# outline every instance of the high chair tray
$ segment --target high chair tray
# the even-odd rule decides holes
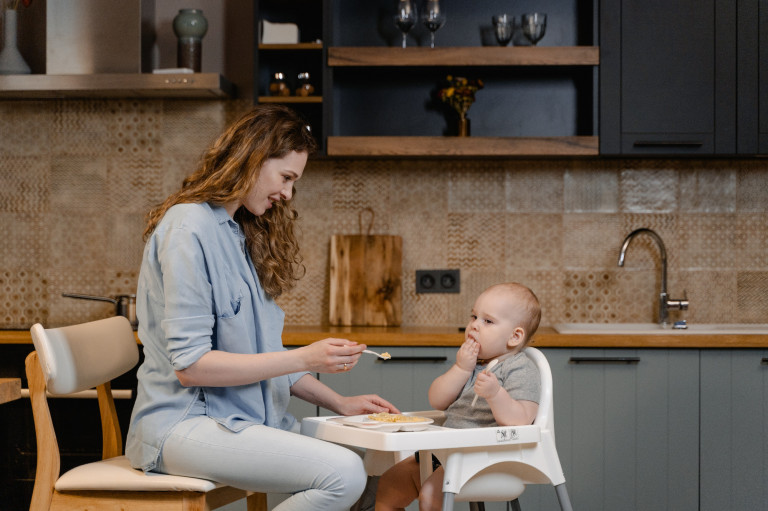
[[[536,443],[541,441],[541,429],[534,425],[459,429],[447,428],[430,424],[424,430],[412,432],[402,431],[393,432],[367,428],[350,427],[338,422],[340,417],[307,417],[301,421],[301,434],[308,436],[345,445],[382,451],[409,451],[464,447],[480,447],[507,444]],[[424,416],[423,412],[418,414]]]

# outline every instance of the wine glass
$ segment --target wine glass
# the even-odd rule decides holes
[[[407,34],[415,24],[417,18],[415,5],[411,0],[398,0],[397,7],[397,13],[394,17],[394,22],[402,33],[402,48],[406,48],[406,44]]]
[[[546,28],[546,14],[538,13],[528,13],[522,15],[521,21],[523,34],[534,46],[544,36]]]
[[[492,16],[492,21],[495,28],[494,33],[498,43],[502,46],[506,46],[512,38],[514,25],[514,16],[509,16],[506,14],[501,14]]]
[[[431,42],[430,47],[435,48],[435,32],[443,26],[446,20],[445,14],[443,13],[439,4],[439,0],[427,0],[425,11],[422,16],[422,21],[431,34]]]

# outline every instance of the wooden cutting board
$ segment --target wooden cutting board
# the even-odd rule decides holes
[[[331,325],[348,326],[397,326],[401,325],[402,299],[402,240],[401,236],[385,235],[335,235],[331,237],[330,260],[330,303],[329,320]]]

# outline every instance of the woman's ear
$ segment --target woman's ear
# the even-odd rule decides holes
[[[508,340],[507,346],[510,348],[514,348],[523,344],[526,335],[525,331],[522,327],[518,326],[513,331]]]

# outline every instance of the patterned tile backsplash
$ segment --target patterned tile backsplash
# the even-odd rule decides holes
[[[329,304],[329,236],[365,232],[403,236],[403,325],[464,325],[475,296],[490,284],[513,279],[533,287],[543,305],[543,326],[563,322],[643,322],[655,320],[660,258],[651,239],[639,237],[631,244],[623,269],[616,264],[622,238],[635,227],[656,229],[666,244],[669,266],[669,291],[674,299],[687,294],[691,310],[680,314],[693,323],[768,322],[768,159],[540,159],[314,159],[309,163],[295,199],[301,217],[302,247],[308,274],[293,291],[280,298],[289,325],[326,323]],[[107,317],[115,310],[111,304],[60,297],[63,291],[108,296],[134,292],[141,259],[143,218],[148,209],[178,187],[206,147],[226,125],[249,107],[242,101],[130,100],[0,101],[0,328],[27,328],[35,322],[55,326]],[[415,269],[460,268],[462,293],[453,295],[415,294]],[[361,215],[364,208],[372,208],[375,216]]]

